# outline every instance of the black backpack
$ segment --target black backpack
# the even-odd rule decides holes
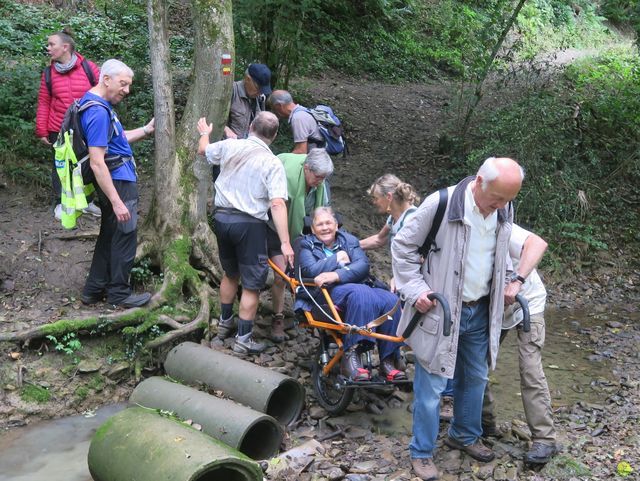
[[[97,80],[94,75],[92,70],[87,60],[83,58],[81,65],[92,87],[93,86],[97,85]],[[44,70],[44,80],[50,95],[52,95],[52,77],[51,66],[47,66]]]
[[[436,212],[432,223],[432,227],[426,237],[424,242],[420,248],[418,248],[418,252],[423,258],[425,262],[431,252],[437,252],[441,249],[437,245],[435,238],[436,238],[438,232],[443,219],[448,201],[448,188],[443,188],[438,191],[439,195],[439,200]]]
[[[80,164],[84,184],[86,185],[95,181],[95,177],[88,161],[89,157],[89,153],[85,135],[83,131],[81,120],[81,115],[84,111],[93,106],[100,106],[108,111],[111,121],[111,127],[109,132],[108,139],[110,141],[116,131],[115,119],[115,115],[106,105],[96,100],[89,100],[81,105],[79,100],[75,100],[67,110],[63,119],[57,140],[54,145],[54,150],[64,150],[67,139],[78,163]],[[122,165],[125,159],[120,156],[105,157],[105,162],[110,171]]]

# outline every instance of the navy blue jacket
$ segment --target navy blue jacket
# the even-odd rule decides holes
[[[302,237],[299,241],[298,262],[303,278],[313,278],[324,272],[336,272],[340,279],[340,284],[351,283],[361,283],[369,278],[369,261],[366,254],[359,244],[359,240],[354,236],[339,229],[336,234],[336,241],[335,246],[347,253],[351,261],[349,264],[343,266],[339,265],[336,254],[327,258],[324,251],[324,244],[312,234]],[[312,304],[303,294],[296,297],[295,309],[310,310]],[[312,295],[318,294],[318,289],[308,289]]]

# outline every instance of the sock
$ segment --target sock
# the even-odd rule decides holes
[[[238,337],[243,336],[251,332],[252,330],[253,325],[253,321],[251,320],[246,320],[239,318],[238,321]]]
[[[221,319],[227,320],[233,316],[233,303],[225,304],[226,303],[221,303]]]

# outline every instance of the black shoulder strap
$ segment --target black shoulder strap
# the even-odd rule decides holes
[[[93,86],[97,85],[97,80],[94,75],[92,70],[87,60],[83,59],[81,63],[81,65],[91,85]]]
[[[52,94],[52,89],[51,70],[51,66],[47,66],[44,70],[44,78],[50,97]]]
[[[439,195],[439,200],[435,216],[434,217],[431,229],[425,239],[424,244],[417,250],[425,259],[433,246],[433,251],[436,252],[440,250],[435,240],[444,216],[448,200],[448,188],[443,188],[438,191]]]

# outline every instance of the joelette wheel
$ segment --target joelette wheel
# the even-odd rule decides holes
[[[340,368],[338,362],[326,377],[322,372],[323,368],[322,357],[323,352],[321,344],[318,348],[314,361],[312,372],[312,379],[315,396],[319,404],[328,412],[333,415],[339,415],[346,409],[353,399],[355,389],[347,387],[339,378]]]

